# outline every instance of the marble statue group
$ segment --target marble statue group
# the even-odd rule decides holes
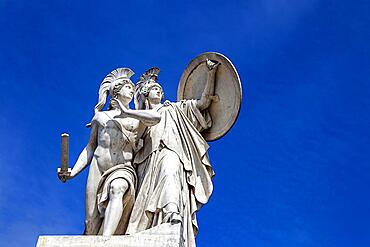
[[[195,246],[195,237],[198,231],[196,212],[209,200],[213,190],[212,180],[214,172],[208,157],[208,142],[220,138],[228,131],[236,120],[240,105],[241,95],[240,81],[235,69],[227,58],[217,53],[204,53],[192,61],[186,69],[180,82],[177,102],[164,101],[163,83],[158,78],[160,70],[155,67],[148,70],[140,76],[135,85],[132,81],[133,71],[129,68],[118,68],[109,73],[100,84],[98,102],[94,109],[95,113],[90,124],[90,138],[70,172],[58,173],[60,179],[64,182],[74,178],[88,166],[89,170],[86,188],[85,235],[131,235],[154,227],[164,223],[181,224],[181,238],[185,247]],[[135,109],[130,109],[129,104],[134,99]]]

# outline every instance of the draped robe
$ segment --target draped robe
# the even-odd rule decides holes
[[[198,231],[196,213],[210,198],[213,188],[212,179],[214,172],[208,158],[208,145],[199,132],[211,126],[211,120],[207,111],[202,112],[197,109],[197,100],[184,100],[176,103],[166,102],[157,110],[161,116],[161,120],[158,124],[148,128],[143,137],[145,145],[139,150],[134,159],[138,178],[138,191],[128,227],[127,234],[133,234],[153,227],[162,223],[180,221],[182,224],[184,245],[188,247],[195,246],[195,237]],[[169,204],[175,205],[177,210],[168,209]]]

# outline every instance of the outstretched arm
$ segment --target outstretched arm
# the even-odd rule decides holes
[[[206,63],[207,63],[208,73],[207,82],[204,90],[202,94],[201,99],[197,101],[197,106],[199,110],[203,110],[207,109],[210,105],[212,100],[212,97],[214,97],[215,82],[215,75],[218,67],[220,63],[216,61],[207,60]]]
[[[140,122],[146,126],[152,126],[160,122],[161,118],[160,114],[157,111],[153,110],[132,110],[127,108],[117,99],[112,99],[111,104],[121,110],[121,114],[119,116],[115,116],[120,118],[129,117],[139,120]]]
[[[71,178],[72,178],[79,174],[80,172],[90,164],[93,158],[94,153],[97,146],[97,141],[98,127],[99,127],[96,121],[93,121],[92,124],[89,141],[87,145],[80,154],[77,161],[76,162],[71,171],[70,179]]]

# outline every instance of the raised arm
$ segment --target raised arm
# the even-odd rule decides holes
[[[117,99],[112,99],[111,104],[121,110],[121,114],[119,116],[115,116],[120,118],[129,117],[139,120],[140,122],[146,126],[152,126],[160,122],[161,118],[160,114],[157,111],[153,110],[132,110],[127,108]]]
[[[216,61],[208,60],[207,61],[208,75],[206,85],[201,97],[202,98],[197,101],[197,106],[199,110],[203,110],[207,109],[210,105],[213,97],[214,97],[215,82],[215,76],[218,66],[220,63]]]
[[[91,163],[93,158],[94,153],[97,146],[97,142],[98,130],[99,127],[97,122],[96,121],[92,121],[92,125],[90,135],[89,141],[87,145],[80,154],[77,161],[76,162],[72,169],[70,177],[71,178],[75,177],[77,175]]]

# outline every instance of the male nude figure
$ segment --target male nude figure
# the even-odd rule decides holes
[[[89,172],[86,190],[86,206],[85,235],[92,235],[101,234],[108,236],[115,234],[125,234],[128,222],[134,202],[135,194],[135,189],[137,180],[135,171],[132,165],[133,153],[136,148],[136,137],[142,134],[146,126],[150,126],[154,125],[160,121],[160,116],[157,112],[150,110],[129,110],[129,104],[133,97],[135,87],[130,78],[133,74],[132,70],[125,68],[120,68],[111,72],[102,82],[99,92],[99,102],[95,108],[95,114],[92,120],[91,127],[91,132],[88,144],[81,153],[71,172],[70,179],[76,176],[91,163]],[[102,111],[107,99],[108,91],[112,98],[110,105],[107,111]]]

